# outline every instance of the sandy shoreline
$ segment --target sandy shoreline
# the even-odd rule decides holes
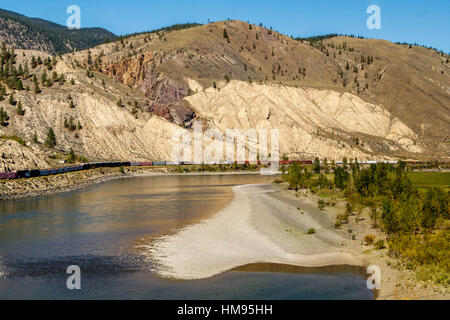
[[[156,263],[156,273],[163,277],[187,280],[208,278],[240,266],[256,263],[267,263],[286,264],[304,267],[321,267],[335,265],[343,265],[362,266],[364,261],[342,247],[343,238],[331,230],[324,213],[319,219],[309,212],[302,213],[296,208],[270,195],[275,191],[270,185],[245,185],[233,187],[234,197],[232,203],[212,217],[197,224],[187,226],[170,235],[163,236],[144,246],[149,259]],[[310,228],[317,230],[315,234],[307,234]]]

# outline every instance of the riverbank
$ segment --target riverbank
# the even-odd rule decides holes
[[[10,200],[46,196],[78,190],[94,185],[117,179],[140,176],[177,175],[216,175],[239,174],[259,174],[259,171],[239,171],[217,172],[178,172],[175,167],[126,167],[122,173],[121,168],[101,168],[84,171],[67,173],[51,176],[12,180],[0,180],[0,200]]]
[[[162,277],[189,280],[209,278],[235,268],[255,263],[273,263],[307,267],[318,267],[344,265],[360,266],[366,268],[370,265],[380,266],[382,276],[381,290],[377,291],[377,299],[448,299],[450,295],[441,289],[415,280],[412,272],[399,269],[394,261],[388,257],[387,250],[378,250],[364,243],[363,238],[369,234],[374,234],[379,240],[384,236],[372,228],[369,218],[363,216],[351,217],[348,224],[339,229],[335,228],[336,217],[345,210],[345,204],[339,201],[336,206],[320,210],[317,206],[318,197],[305,192],[296,193],[285,189],[283,185],[269,184],[240,186],[233,187],[234,197],[232,203],[212,217],[196,224],[184,227],[171,234],[162,236],[140,246],[149,260],[155,263],[155,272]]]

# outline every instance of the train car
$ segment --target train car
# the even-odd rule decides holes
[[[135,167],[136,166],[140,166],[140,162],[130,162],[130,166]]]
[[[40,170],[34,169],[35,170],[30,170],[30,177],[39,177],[40,175]]]
[[[49,169],[49,173],[50,175],[54,175],[58,174],[58,169]]]
[[[16,176],[18,179],[25,178],[29,178],[29,170],[18,170]]]
[[[57,170],[57,174],[61,174],[64,173],[64,168],[58,168]]]
[[[182,160],[181,165],[193,165],[193,162],[191,161],[183,161]]]
[[[181,162],[175,161],[167,161],[166,164],[166,166],[178,166],[180,163]]]
[[[5,172],[1,172],[0,175],[0,180],[7,179],[7,173]]]
[[[151,162],[141,162],[140,165],[143,166],[151,166],[154,164]]]
[[[81,171],[82,170],[89,170],[94,168],[96,167],[89,163],[86,164],[83,164],[82,167]]]
[[[50,175],[50,173],[48,169],[43,169],[45,170],[39,170],[40,172],[40,176],[46,176]]]
[[[6,179],[16,179],[17,177],[17,172],[13,171],[15,172],[12,172],[6,173]]]
[[[156,166],[166,166],[166,162],[164,161],[160,161],[158,162],[153,162],[153,165]]]

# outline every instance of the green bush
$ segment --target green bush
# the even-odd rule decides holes
[[[23,146],[26,146],[26,142],[20,137],[15,135],[9,136],[5,135],[1,135],[0,138],[1,139],[5,139],[12,140],[17,142]]]
[[[386,248],[384,240],[378,240],[375,244],[375,248],[379,250],[382,250]]]
[[[323,210],[327,205],[325,201],[321,199],[321,200],[318,201],[318,206],[320,210]]]

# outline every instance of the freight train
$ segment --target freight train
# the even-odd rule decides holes
[[[82,171],[99,168],[130,167],[168,166],[189,165],[193,165],[193,162],[154,161],[156,162],[105,162],[91,163],[48,169],[21,170],[10,172],[0,173],[0,180],[11,179],[17,179],[39,177],[48,176],[67,173],[70,172]],[[285,165],[299,164],[310,165],[314,162],[310,160],[297,160],[295,161],[280,161],[279,165]],[[364,161],[358,163],[363,164],[371,164],[382,163],[397,164],[397,161]],[[246,161],[241,164],[251,165],[249,164],[258,165],[269,165],[270,161],[258,161],[252,162]],[[430,162],[412,161],[406,161],[406,164],[412,165],[431,164]],[[224,164],[232,165],[235,162],[228,162]],[[336,162],[335,165],[342,165],[342,162]]]

